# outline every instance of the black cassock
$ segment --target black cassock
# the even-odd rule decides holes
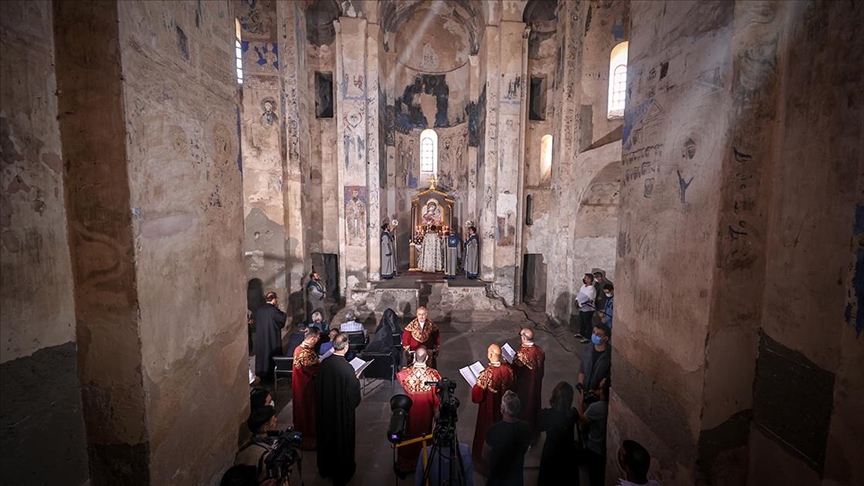
[[[269,376],[273,371],[274,366],[272,356],[281,356],[283,352],[282,348],[281,331],[286,322],[286,314],[271,304],[264,304],[255,311],[254,318],[256,327],[255,356],[255,374],[263,378]]]
[[[317,463],[320,475],[325,478],[332,477],[335,485],[343,485],[349,482],[356,469],[355,458],[355,410],[361,400],[360,384],[351,365],[342,356],[334,355],[321,362],[316,384],[318,410],[317,417]]]

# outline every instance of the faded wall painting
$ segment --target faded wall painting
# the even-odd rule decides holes
[[[366,186],[345,186],[345,208],[346,242],[348,246],[365,246],[366,242],[366,227],[367,213],[366,209],[367,195],[367,190]]]

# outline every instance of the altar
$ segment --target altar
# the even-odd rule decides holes
[[[452,217],[454,200],[447,194],[437,189],[433,183],[429,188],[418,193],[412,200],[411,212],[412,230],[412,235],[409,247],[409,271],[420,271],[430,273],[444,271],[444,238],[449,235],[452,224]]]

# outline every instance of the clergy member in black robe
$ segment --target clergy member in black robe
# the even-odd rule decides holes
[[[286,314],[277,308],[278,298],[274,292],[270,292],[265,297],[266,303],[254,311],[254,319],[256,328],[255,353],[255,372],[262,380],[267,379],[272,375],[274,368],[272,357],[283,355],[281,332],[286,323]]]
[[[334,486],[342,486],[350,481],[356,469],[355,456],[356,433],[355,428],[355,410],[361,400],[360,384],[352,366],[343,358],[348,349],[348,336],[341,332],[334,340],[334,354],[320,362],[316,385],[318,409],[317,420],[317,463],[320,475],[324,478],[332,478]]]

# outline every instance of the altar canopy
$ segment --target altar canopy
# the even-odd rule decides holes
[[[433,183],[429,188],[419,192],[412,200],[411,217],[413,228],[411,243],[411,269],[426,272],[439,272],[444,270],[444,239],[450,233],[454,200],[445,193],[436,189]]]

